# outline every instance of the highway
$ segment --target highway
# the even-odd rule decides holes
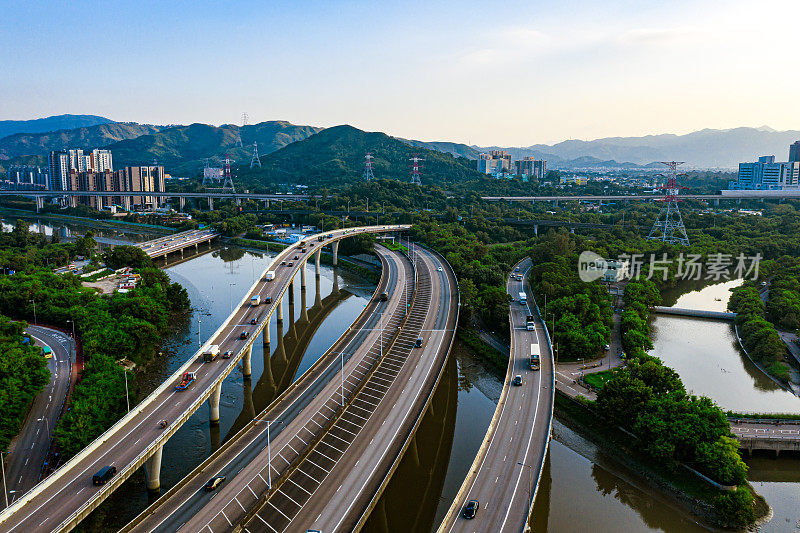
[[[50,446],[52,434],[61,413],[61,409],[70,385],[72,359],[70,357],[71,341],[67,334],[45,327],[30,325],[27,330],[38,346],[51,346],[53,357],[47,361],[51,375],[50,381],[34,399],[21,431],[15,439],[6,461],[6,479],[9,492],[9,504],[13,502],[33,487],[39,480]],[[0,508],[5,506],[4,500],[0,498]]]
[[[258,420],[271,420],[269,438],[272,445],[280,435],[296,434],[299,428],[290,428],[291,423],[304,415],[303,411],[313,397],[331,390],[330,381],[335,394],[338,382],[335,378],[341,367],[340,353],[346,354],[346,368],[350,368],[364,357],[364,343],[374,343],[378,337],[382,313],[392,315],[405,306],[408,276],[404,275],[409,267],[401,254],[379,247],[375,247],[384,267],[381,284],[376,293],[387,291],[388,299],[385,303],[374,297],[351,327],[286,391],[218,451],[126,527],[125,531],[149,532],[158,531],[175,531],[197,514],[207,515],[212,511],[208,504],[218,493],[210,494],[203,491],[203,486],[214,475],[226,475],[228,480],[219,493],[234,491],[240,493],[248,487],[246,492],[266,488],[253,485],[263,483],[260,479],[270,477],[261,470],[266,461],[259,462],[258,455],[263,454],[267,441],[267,424]],[[245,467],[255,465],[255,474],[250,470],[244,472]]]
[[[432,396],[447,359],[458,318],[458,289],[454,274],[444,260],[429,251],[416,248],[417,291],[408,319],[392,344],[369,370],[366,366],[359,367],[366,373],[343,414],[325,431],[321,432],[301,462],[256,514],[244,525],[244,530],[272,532],[316,530],[328,532],[349,532],[359,529],[389,479],[392,466],[399,462],[407,443]],[[358,386],[352,373],[346,384]],[[422,338],[422,348],[414,348],[416,338]]]
[[[531,267],[530,259],[526,259],[517,265],[524,281],[508,280],[507,290],[514,300],[510,307],[511,353],[505,381],[499,402],[482,445],[458,494],[439,528],[439,533],[460,532],[520,532],[525,530],[549,443],[554,396],[554,361],[542,323],[537,317],[534,331],[526,330],[526,315],[536,315],[532,297],[524,282]],[[530,345],[537,342],[541,353],[541,371],[530,370]],[[474,519],[464,519],[461,512],[465,504],[471,500],[479,500],[480,506]],[[518,374],[524,379],[521,386],[512,386],[511,381]],[[522,290],[527,293],[527,304],[519,304],[519,294]]]
[[[203,348],[142,402],[90,445],[0,514],[0,532],[19,531],[59,531],[71,529],[149,458],[160,459],[161,446],[212,394],[246,354],[255,337],[263,328],[301,266],[304,258],[308,258],[322,246],[350,235],[367,231],[381,233],[402,230],[409,226],[378,226],[366,228],[351,228],[323,233],[324,243],[309,239],[308,251],[300,258],[299,243],[293,244],[277,255],[268,269],[276,272],[274,281],[266,282],[263,273],[227,319],[205,344]],[[229,359],[218,359],[211,363],[201,363],[200,354],[210,344],[219,345],[222,352],[230,350],[235,354]],[[91,477],[105,465],[116,466],[117,474],[106,485],[94,486]],[[196,380],[186,391],[175,391],[174,386],[185,371],[196,371]],[[249,305],[250,296],[257,295],[272,297],[272,304],[253,307]],[[161,419],[169,421],[165,429],[158,427]],[[245,339],[239,339],[244,330],[251,334]],[[287,266],[280,266],[281,261],[287,261]],[[249,324],[254,318],[256,325]]]

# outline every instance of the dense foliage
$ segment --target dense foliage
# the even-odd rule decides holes
[[[82,343],[85,367],[72,399],[69,412],[60,420],[55,432],[56,441],[65,456],[71,456],[100,434],[123,414],[125,409],[125,374],[117,361],[127,359],[138,364],[146,363],[157,351],[162,337],[169,329],[171,315],[185,312],[189,306],[188,294],[180,285],[171,282],[164,272],[151,268],[140,268],[141,280],[137,288],[126,294],[101,295],[90,289],[82,288],[79,278],[70,274],[56,275],[43,263],[43,259],[66,254],[68,259],[74,251],[74,245],[46,244],[42,236],[30,235],[26,240],[16,234],[17,228],[12,233],[0,233],[0,243],[10,243],[4,249],[4,258],[23,266],[12,275],[0,275],[0,313],[20,319],[33,319],[32,301],[36,301],[36,312],[39,322],[71,329],[73,324]],[[15,246],[17,237],[23,246]],[[58,255],[54,248],[62,250]]]
[[[23,335],[27,324],[23,322],[15,322],[0,314],[0,412],[4,413],[0,420],[0,450],[6,450],[12,438],[18,433],[23,422],[29,405],[33,398],[50,380],[45,358],[41,354],[41,349],[32,345],[32,343],[23,343]]]

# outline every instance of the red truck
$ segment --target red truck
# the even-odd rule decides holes
[[[187,372],[183,374],[180,382],[175,386],[175,390],[178,391],[187,389],[196,378],[195,372]]]

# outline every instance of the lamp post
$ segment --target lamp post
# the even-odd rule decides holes
[[[234,286],[237,284],[236,283],[231,283],[233,282],[229,283],[229,304],[230,312],[232,312],[232,286]]]
[[[271,456],[270,433],[270,425],[271,421],[267,419],[268,420],[259,419],[255,419],[256,422],[266,422],[267,426],[266,433],[267,431],[267,440],[268,462],[267,466],[268,472],[268,490],[271,490],[272,486],[271,481]]]
[[[31,302],[32,302],[33,306],[34,320],[34,325],[37,321],[36,312],[35,301],[36,300],[32,299],[28,301]]]
[[[5,502],[5,507],[7,508],[9,504],[8,501],[8,492],[5,475],[3,454],[7,454],[10,452],[4,451],[0,451],[0,470],[2,470],[3,490]]]
[[[128,388],[127,376],[127,372],[124,366],[122,366],[124,376],[125,384],[125,395],[126,399],[127,411],[129,414],[130,410],[130,406]]]

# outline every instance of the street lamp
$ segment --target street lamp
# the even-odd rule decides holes
[[[71,358],[72,354],[75,350],[76,345],[75,342],[75,325],[74,320],[70,319],[69,319],[65,322],[73,324],[72,325],[72,336],[70,340],[70,353],[68,358],[71,363]]]
[[[237,284],[232,282],[230,283],[229,284],[229,302],[230,312],[232,312],[232,286],[234,286]]]
[[[267,426],[267,440],[268,462],[267,466],[268,472],[268,490],[271,490],[272,486],[271,481],[271,456],[270,433],[270,425],[271,421],[267,419],[268,420],[259,419],[255,419],[256,422],[266,422]]]
[[[529,502],[528,511],[528,515],[530,518],[532,503],[533,505],[532,498],[532,468],[531,466],[521,462],[516,463],[521,466],[525,467],[529,469],[529,481],[528,496]]]
[[[128,388],[127,376],[127,372],[124,366],[122,366],[125,382],[125,393],[127,409],[128,414],[130,411],[130,406]]]
[[[35,304],[35,300],[33,299],[32,299],[28,301],[31,302],[32,302],[33,306],[34,320],[34,324],[37,323],[36,310]]]
[[[7,454],[10,452],[4,451],[0,451],[0,470],[2,470],[3,490],[5,501],[5,507],[7,508],[9,504],[8,501],[8,494],[9,492],[7,488],[5,475],[4,466],[3,454]]]

